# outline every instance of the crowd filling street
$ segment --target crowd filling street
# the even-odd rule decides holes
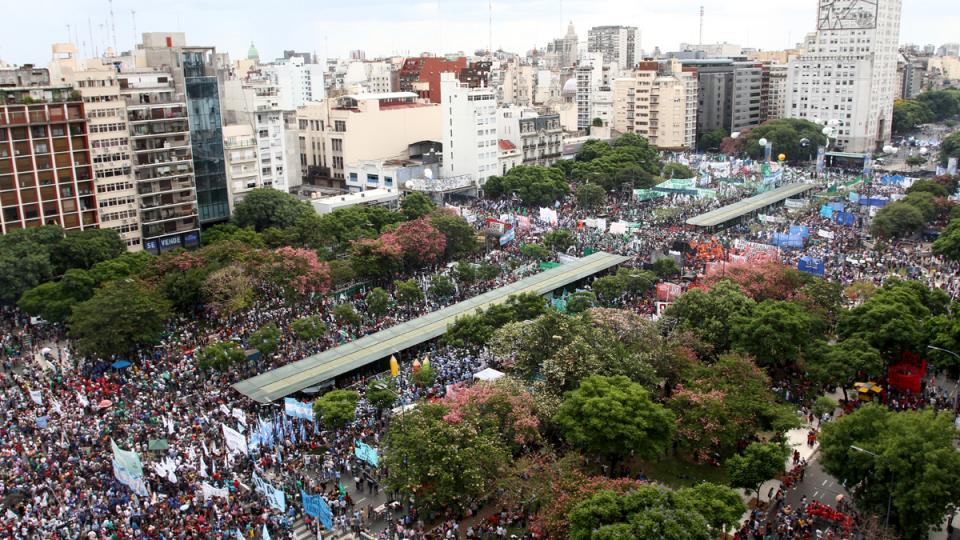
[[[379,449],[392,417],[416,403],[442,398],[450,386],[473,381],[474,374],[488,367],[500,368],[503,360],[485,350],[476,352],[433,344],[400,356],[394,410],[380,411],[364,398],[373,381],[392,377],[387,373],[357,373],[337,383],[360,392],[356,419],[341,429],[330,429],[313,419],[287,415],[282,404],[259,404],[233,390],[234,383],[416,318],[539,272],[541,267],[522,255],[520,246],[536,242],[551,230],[569,230],[574,242],[559,259],[602,251],[629,256],[627,266],[641,267],[662,256],[676,259],[682,272],[676,281],[681,287],[758,253],[796,268],[803,257],[822,261],[822,277],[846,287],[867,281],[878,287],[892,277],[915,279],[956,299],[960,293],[960,265],[932,253],[929,243],[921,240],[875,242],[864,224],[871,210],[840,193],[831,195],[854,217],[846,224],[822,212],[830,200],[808,196],[719,231],[705,231],[685,224],[687,219],[752,196],[758,190],[796,182],[815,184],[813,194],[855,181],[861,172],[784,167],[768,187],[757,164],[703,155],[673,155],[698,173],[697,187],[712,189],[715,195],[701,198],[686,191],[641,201],[631,193],[612,193],[597,212],[579,207],[573,193],[551,209],[521,208],[517,200],[471,200],[453,208],[481,232],[492,219],[513,226],[516,238],[499,249],[478,254],[473,260],[495,265],[500,275],[470,284],[458,283],[454,294],[442,300],[431,296],[378,317],[368,313],[364,286],[291,304],[281,297],[261,301],[226,319],[204,311],[170,322],[161,345],[121,360],[88,358],[75,351],[62,325],[39,323],[12,307],[2,308],[2,350],[0,446],[0,538],[48,538],[288,538],[301,523],[314,532],[320,525],[304,512],[300,493],[322,495],[331,509],[334,531],[323,531],[323,537],[365,533],[374,538],[504,538],[526,528],[526,514],[488,501],[477,501],[471,515],[419,515],[407,494],[389,492],[383,480],[389,471],[357,456],[358,442]],[[768,507],[755,509],[737,535],[743,539],[858,538],[858,514],[837,500],[832,507],[818,501],[786,502],[788,493],[803,483],[807,461],[796,454],[780,486],[766,495]],[[250,334],[271,322],[282,332],[275,354],[253,358],[221,373],[197,369],[195,352],[217,341],[235,341],[247,350]],[[889,395],[891,409],[955,409],[956,389],[930,384],[919,394]],[[877,199],[899,199],[913,179],[875,174],[857,188]],[[144,485],[141,491],[118,481],[113,444],[123,451],[136,452],[142,462]],[[781,399],[807,408],[810,449],[815,446],[819,422],[795,381],[774,381]],[[295,319],[318,314],[329,329],[320,340],[297,339],[289,328]],[[659,300],[652,292],[623,295],[619,307],[655,319]],[[425,389],[413,383],[413,361],[428,356],[437,379]],[[802,247],[775,246],[775,234],[800,226],[809,234]],[[352,302],[363,322],[347,327],[337,323],[332,307]],[[435,274],[453,275],[453,268],[442,266],[408,275],[424,288]],[[240,452],[224,433],[239,432],[248,446]],[[282,501],[269,494],[276,490],[286,494]],[[713,254],[689,246],[717,248]]]

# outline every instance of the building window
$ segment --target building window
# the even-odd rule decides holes
[[[379,184],[379,176],[375,174],[368,174],[367,177],[367,183],[370,184]]]
[[[349,181],[352,183],[357,183],[358,181],[358,174],[356,173],[350,173],[349,176]]]
[[[393,185],[393,179],[394,178],[385,176],[384,179],[384,186],[387,187],[392,187]]]
[[[336,120],[335,123],[334,131],[339,132],[345,132],[346,130],[346,122],[342,120]]]

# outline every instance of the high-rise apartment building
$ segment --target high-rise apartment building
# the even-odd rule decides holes
[[[60,84],[52,86],[48,84],[24,87],[1,87],[5,100],[0,105],[0,231],[5,234],[16,229],[49,225],[59,225],[68,230],[80,230],[98,227],[99,216],[85,106],[71,87]]]
[[[895,91],[902,0],[819,0],[817,32],[808,37],[804,53],[790,60],[788,75],[787,115],[792,118],[838,122],[833,147],[848,152],[865,153],[877,150],[890,140],[893,104]]]
[[[763,64],[763,86],[761,104],[761,121],[780,119],[786,117],[786,101],[788,68],[787,64],[773,63]]]
[[[730,59],[700,59],[696,60],[681,60],[683,67],[689,69],[695,69],[698,82],[698,110],[697,121],[698,136],[714,130],[721,130],[728,134],[743,131],[757,126],[763,121],[762,112],[763,69],[760,64],[752,62],[736,62]]]
[[[591,28],[588,32],[587,48],[588,52],[598,52],[603,54],[603,63],[615,63],[622,69],[632,69],[642,58],[640,34],[636,27],[618,26],[601,26]]]
[[[577,34],[572,21],[568,25],[566,36],[554,40],[547,45],[545,60],[546,67],[550,69],[558,69],[572,66],[576,63],[579,53],[578,47],[579,43]]]
[[[284,110],[280,105],[282,93],[277,85],[267,78],[235,79],[224,82],[223,116],[227,124],[245,124],[251,126],[257,142],[257,156],[259,165],[260,177],[256,187],[268,187],[289,193],[303,182],[298,165],[296,114],[294,110]],[[233,197],[241,196],[246,190],[238,191],[234,181],[230,190]]]
[[[228,124],[223,127],[226,161],[226,167],[231,197],[231,201],[233,205],[242,200],[244,194],[255,188],[262,187],[262,180],[257,150],[257,141],[252,126],[245,124]],[[299,167],[295,173],[300,174]]]
[[[324,77],[325,67],[321,64],[304,62],[304,55],[293,55],[273,63],[260,66],[261,73],[272,81],[278,87],[279,95],[279,107],[283,110],[291,111],[310,102],[322,100],[325,96],[325,84]]]
[[[199,220],[191,129],[186,98],[177,90],[171,73],[149,69],[124,71],[118,75],[121,94],[125,98],[134,179],[137,191],[144,250],[156,254],[182,247],[190,248],[199,246]]]
[[[698,97],[698,87],[696,75],[684,70],[678,60],[666,62],[641,62],[631,77],[614,80],[614,116],[613,129],[622,133],[635,133],[644,137],[654,146],[664,149],[689,149],[694,147],[696,140]]]
[[[144,66],[167,71],[172,75],[176,90],[185,96],[190,120],[189,124],[196,181],[196,191],[200,222],[205,225],[227,220],[230,216],[229,195],[225,165],[221,112],[221,90],[217,72],[215,47],[190,47],[186,45],[185,35],[180,32],[152,32],[143,34],[143,41],[135,52],[138,66]]]
[[[443,160],[441,172],[444,178],[466,178],[482,186],[491,175],[498,174],[498,145],[495,90],[487,87],[473,88],[459,81],[453,73],[443,73],[441,77],[441,90],[443,98],[441,105],[443,118],[441,123],[443,147]]]
[[[441,74],[446,73],[454,73],[457,77],[461,70],[467,67],[467,60],[463,56],[452,61],[446,58],[421,56],[413,58],[407,58],[401,67],[399,73],[399,90],[403,92],[414,92],[420,97],[435,103],[441,103]]]
[[[612,118],[612,82],[619,76],[619,66],[615,63],[608,63],[603,60],[603,54],[599,52],[589,52],[581,57],[580,62],[574,71],[576,88],[575,97],[577,120],[577,129],[582,130],[589,129],[593,123],[598,121],[603,126],[610,125]]]

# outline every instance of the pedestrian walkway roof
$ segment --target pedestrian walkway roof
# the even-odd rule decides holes
[[[616,266],[629,258],[598,251],[591,255],[532,276],[379,332],[234,384],[237,391],[258,402],[267,403],[319,384],[442,335],[458,317],[505,302],[510,296],[525,293],[546,294]]]
[[[729,222],[756,211],[781,202],[787,199],[815,188],[815,184],[797,183],[783,186],[774,190],[751,197],[701,215],[688,219],[686,224],[701,227],[715,227]]]

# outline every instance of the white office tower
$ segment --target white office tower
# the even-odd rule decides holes
[[[787,81],[786,113],[789,118],[837,122],[832,148],[848,152],[865,153],[877,150],[890,140],[893,104],[895,93],[901,13],[901,0],[819,0],[817,33],[809,35],[803,54],[790,60]]]
[[[459,81],[454,73],[441,73],[441,86],[443,122],[443,156],[442,177],[447,178],[461,178],[475,181],[482,186],[490,176],[498,173],[498,144],[496,110],[496,91],[488,87],[471,88]]]

